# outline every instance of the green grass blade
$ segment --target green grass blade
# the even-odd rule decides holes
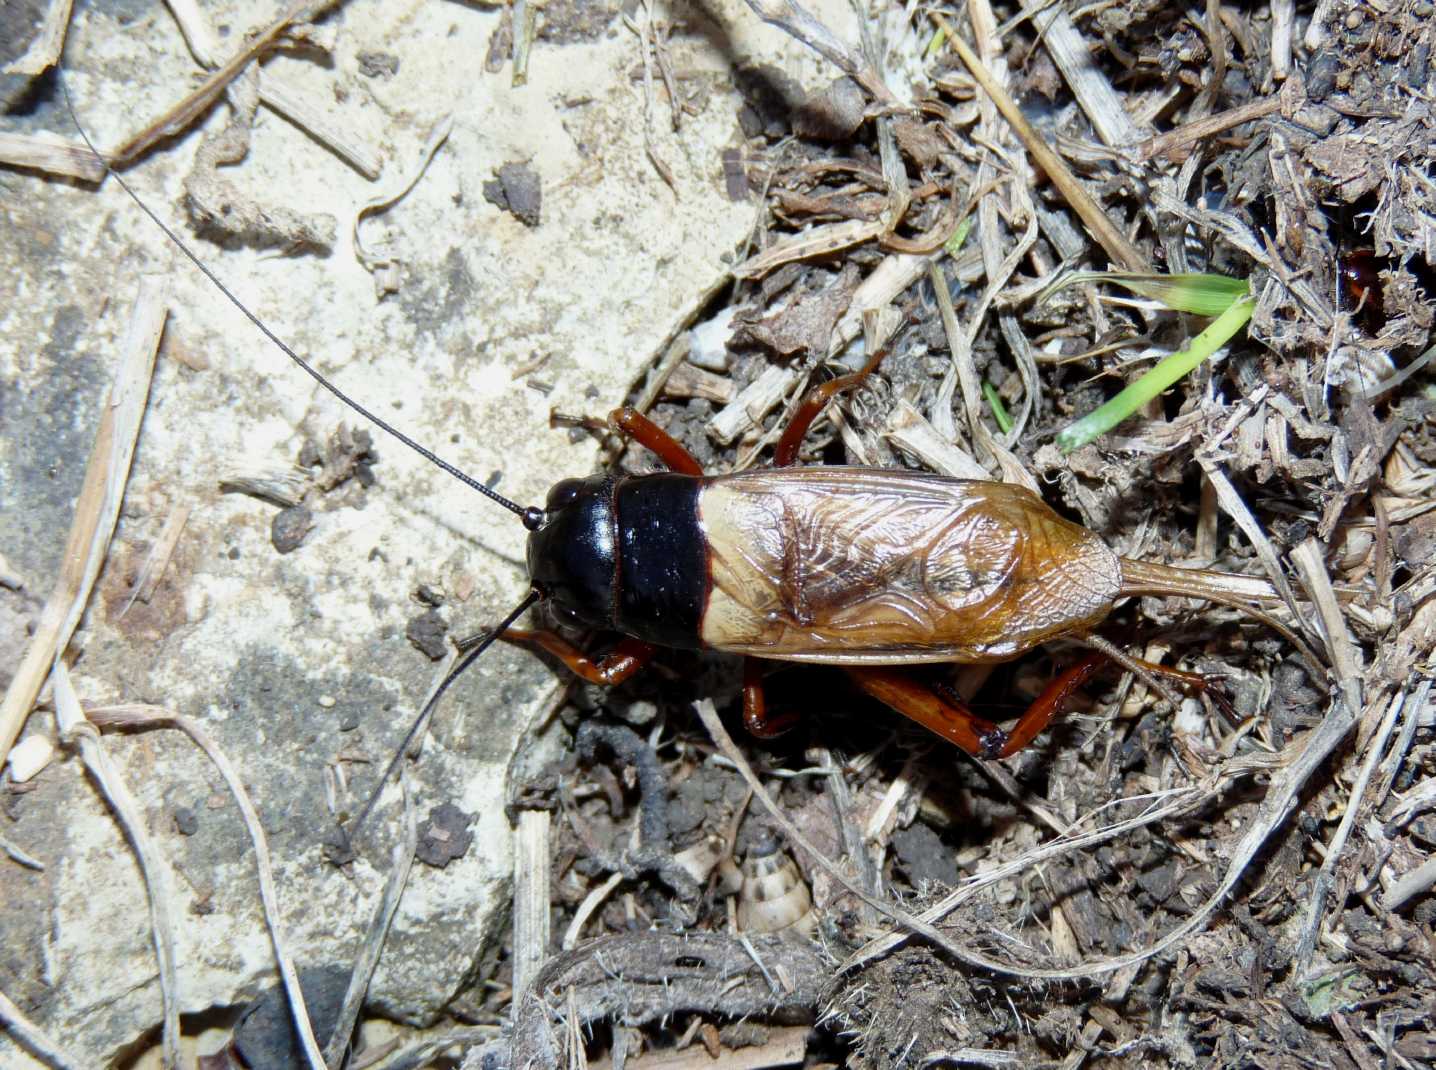
[[[1249,280],[1207,273],[1159,274],[1107,271],[1077,272],[1061,277],[1039,295],[1038,303],[1071,286],[1089,282],[1117,285],[1160,304],[1168,310],[1215,317],[1225,311],[1233,301],[1250,293]]]
[[[984,381],[982,385],[983,394],[990,407],[994,419],[1001,433],[1006,434],[1010,433],[1014,425],[997,390],[990,382]]]
[[[1223,346],[1247,324],[1254,310],[1254,299],[1248,295],[1233,302],[1181,351],[1171,354],[1096,410],[1070,425],[1057,435],[1056,443],[1065,454],[1090,442],[1110,430],[1197,367]]]

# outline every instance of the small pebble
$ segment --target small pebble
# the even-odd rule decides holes
[[[35,733],[28,736],[11,749],[8,762],[12,780],[16,783],[25,783],[39,773],[53,759],[55,748],[50,738],[42,733]]]

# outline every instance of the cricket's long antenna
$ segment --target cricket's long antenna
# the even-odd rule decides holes
[[[465,654],[441,681],[405,735],[402,745],[398,748],[365,804],[346,833],[348,840],[352,843],[403,759],[424,727],[445,692],[467,668],[525,612],[541,597],[539,591],[533,590],[491,631],[474,647]]]
[[[103,167],[103,177],[111,176],[149,219],[175,244],[184,255],[215,287],[231,303],[271,342],[326,390],[355,412],[445,472],[521,518],[529,530],[536,530],[543,522],[543,511],[537,507],[523,507],[488,487],[445,460],[350,397],[296,352],[230,291],[220,279],[132,189],[96,148],[80,122],[61,71],[57,65],[55,72],[69,114],[81,138]]]

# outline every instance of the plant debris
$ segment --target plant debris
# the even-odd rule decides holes
[[[775,66],[743,65],[733,141],[704,164],[753,224],[724,285],[691,302],[692,336],[670,337],[628,399],[716,474],[764,464],[810,388],[885,355],[877,373],[828,404],[802,444],[798,463],[879,466],[1023,483],[1124,556],[1253,576],[1282,593],[1276,629],[1193,599],[1132,597],[1089,639],[1149,663],[1177,666],[1221,687],[1169,701],[1147,680],[1113,670],[1085,685],[1069,713],[1008,761],[972,761],[867,698],[834,669],[773,664],[763,682],[772,710],[795,726],[782,739],[732,741],[723,725],[743,719],[743,674],[736,658],[676,649],[613,690],[576,682],[510,770],[526,869],[510,945],[491,949],[445,1006],[462,1025],[393,1061],[413,1066],[446,1050],[484,1068],[750,1058],[748,1065],[934,1066],[1421,1066],[1436,1060],[1436,865],[1436,660],[1436,192],[1429,170],[1436,153],[1436,23],[1430,2],[1182,8],[1134,0],[1077,8],[981,3],[868,16],[856,31],[789,0],[748,0],[747,11],[822,57],[823,84],[808,92]],[[667,198],[691,162],[668,141],[704,89],[682,58],[687,16],[649,3],[622,9],[515,6],[496,16],[489,70],[511,57],[518,81],[557,59],[561,41],[631,34],[631,115],[645,139],[629,160]],[[245,243],[327,247],[334,231],[285,209],[261,211],[215,176],[246,153],[260,89],[253,69],[226,77],[230,124],[200,147],[188,195],[195,220]],[[303,476],[239,476],[224,485],[284,506],[271,531],[281,554],[299,547],[319,508],[361,503],[377,460],[368,433],[344,428],[300,453]],[[1084,651],[1058,642],[1012,664],[926,666],[933,688],[1008,721]],[[435,867],[494,848],[470,830],[485,814],[444,802],[418,830],[417,858]],[[544,196],[536,169],[516,161],[482,185],[486,200],[537,228]],[[404,634],[435,661],[449,653],[438,583]],[[1172,301],[1172,287],[1200,273],[1225,277],[1235,303]],[[345,739],[326,771],[331,808],[349,768],[374,756]],[[651,472],[653,457],[609,435],[606,458],[615,471]],[[356,62],[372,84],[398,79],[398,56],[366,51]],[[165,804],[187,842],[217,824],[172,799]],[[1130,296],[1095,284],[1109,271],[1125,272]],[[596,659],[612,637],[570,633]],[[341,855],[346,872],[366,881],[364,852]],[[166,1046],[174,1047],[178,1006],[168,988]],[[393,865],[389,916],[406,873]],[[435,732],[470,731],[461,713]],[[585,143],[595,166],[621,166]],[[474,282],[457,253],[452,277]]]

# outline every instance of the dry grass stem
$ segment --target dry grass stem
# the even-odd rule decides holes
[[[101,744],[99,730],[87,720],[64,661],[57,659],[51,676],[57,726],[61,739],[77,746],[83,760],[132,847],[145,881],[153,940],[155,944],[162,1001],[162,1052],[166,1070],[175,1070],[180,1064],[180,995],[175,963],[173,904],[168,873],[151,838],[141,808]]]
[[[1062,159],[1050,148],[1045,139],[1028,123],[1015,102],[997,82],[972,50],[940,13],[933,12],[933,17],[948,35],[948,44],[956,51],[975,79],[1011,126],[1025,148],[1050,179],[1115,264],[1128,271],[1151,272],[1151,265],[1116,227],[1104,211],[1080,184]]]
[[[1325,855],[1313,885],[1313,890],[1298,941],[1298,975],[1304,975],[1308,969],[1310,952],[1316,945],[1328,898],[1335,883],[1336,868],[1344,858],[1346,847],[1357,818],[1361,812],[1373,771],[1385,751],[1397,719],[1408,697],[1407,693],[1401,692],[1392,696],[1376,737],[1367,744],[1367,752],[1346,800],[1341,821],[1327,846]]]
[[[22,849],[4,837],[0,836],[0,851],[3,851],[8,858],[20,865],[38,872],[44,872],[46,868],[44,863],[30,855]]]
[[[350,980],[323,1054],[324,1065],[330,1070],[340,1070],[348,1054],[355,1026],[411,871],[418,839],[416,809],[402,770],[399,777],[403,803],[403,836],[395,845],[391,854],[390,873],[365,933],[365,937],[352,969]]]
[[[519,813],[514,839],[514,905],[512,954],[514,1003],[518,1004],[547,959],[550,936],[550,836],[551,814],[543,810],[525,809]]]
[[[537,25],[537,14],[538,4],[529,0],[515,0],[513,8],[513,40],[511,54],[512,69],[511,86],[518,87],[526,85],[529,61]]]
[[[651,3],[642,0],[643,18],[639,22],[626,12],[622,17],[625,25],[638,40],[642,66],[643,106],[643,131],[645,151],[651,164],[676,198],[679,194],[678,184],[670,166],[658,151],[653,134],[654,118],[656,107],[652,70],[653,66],[653,54],[658,47],[654,33]]]
[[[967,880],[962,887],[949,893],[918,916],[923,923],[936,924],[984,889],[1067,853],[1087,850],[1137,829],[1178,816],[1206,804],[1219,790],[1215,784],[1174,789],[1161,795],[1120,799],[1104,804],[1075,823],[1068,833]],[[910,933],[897,932],[878,937],[853,953],[840,967],[841,972],[850,972],[885,956],[910,938]],[[1030,975],[1066,979],[1090,976],[1129,966],[1150,956],[1147,952],[1120,960],[1100,960],[1075,971],[1033,971]],[[1076,831],[1104,811],[1124,805],[1165,800],[1161,806],[1150,807],[1139,815],[1089,832]]]
[[[479,1055],[478,1062],[470,1064],[479,1066],[502,1065],[498,1060],[507,1057],[508,1044],[494,1042],[499,1027],[488,1025],[454,1029],[441,1036],[425,1039],[400,1050],[388,1053],[375,1053],[380,1057],[371,1059],[368,1052],[356,1058],[350,1070],[421,1070],[432,1065],[438,1057],[452,1051]],[[491,1050],[494,1056],[491,1061],[484,1058]]]
[[[179,505],[169,513],[159,536],[136,577],[131,594],[118,616],[123,617],[137,601],[147,603],[151,601],[172,557],[191,511],[189,505]]]
[[[1132,153],[1137,161],[1144,162],[1162,155],[1172,155],[1236,126],[1284,111],[1285,95],[1274,95],[1187,123],[1163,134],[1147,139],[1136,146]]]
[[[257,813],[236,769],[206,730],[195,720],[159,707],[140,704],[88,706],[84,711],[87,720],[102,731],[172,728],[183,733],[195,743],[216,768],[235,801],[255,854],[255,863],[262,908],[275,957],[276,967],[289,1000],[294,1023],[311,1070],[322,1070],[324,1063],[308,1017],[295,968],[286,947],[280,922],[280,910],[268,843]]]
[[[896,107],[900,104],[883,81],[879,72],[858,52],[850,48],[795,0],[746,0],[750,9],[764,21],[786,32],[833,63],[862,86],[882,107]]]
[[[216,70],[198,87],[107,155],[111,166],[123,167],[146,152],[155,145],[174,136],[197,120],[232,82],[243,73],[250,63],[272,46],[281,35],[297,22],[313,17],[335,0],[301,0],[256,34],[227,62]]]
[[[1299,604],[1281,567],[1272,544],[1216,460],[1203,451],[1199,451],[1196,457],[1222,508],[1233,520],[1251,543],[1268,576],[1295,620],[1310,634],[1310,626],[1299,611]]]
[[[22,134],[0,131],[0,165],[30,169],[57,176],[73,178],[92,183],[98,183],[105,175],[105,165],[87,147],[65,141],[49,134]]]
[[[961,386],[964,407],[971,435],[992,457],[1004,481],[1022,485],[1036,493],[1040,493],[1034,478],[1014,455],[992,435],[981,415],[982,393],[969,344],[973,334],[973,324],[963,333],[957,321],[946,279],[937,262],[929,265],[929,272],[952,357],[952,366],[946,383],[954,381]]]
[[[1272,20],[1270,53],[1272,77],[1279,81],[1286,79],[1291,72],[1293,34],[1295,22],[1295,0],[1272,0],[1271,7]]]
[[[839,319],[828,347],[828,358],[836,356],[864,331],[864,317],[866,312],[887,307],[926,272],[930,257],[910,254],[889,255],[858,284],[848,308]]]
[[[380,296],[399,290],[398,270],[401,262],[392,256],[368,249],[362,240],[361,225],[366,217],[385,211],[406,197],[423,176],[437,151],[442,147],[452,130],[452,115],[445,115],[436,122],[426,139],[417,161],[409,173],[398,182],[392,191],[380,194],[364,203],[356,212],[351,225],[351,236],[355,257],[375,278],[376,289]]]
[[[222,47],[221,40],[215,31],[212,22],[196,0],[168,0],[165,5],[176,22],[191,54],[196,62],[207,69],[213,69],[222,63]]]
[[[884,435],[896,447],[939,473],[956,478],[975,479],[988,479],[991,475],[970,454],[947,441],[937,430],[909,401],[900,400],[890,416]]]
[[[259,98],[261,103],[306,132],[371,181],[377,179],[382,171],[382,160],[375,151],[356,142],[301,95],[300,91],[267,71],[260,79]],[[214,70],[221,62],[221,43],[207,15],[194,0],[171,0],[167,4],[195,60],[207,70]]]
[[[1142,131],[1134,122],[1107,78],[1093,61],[1090,41],[1076,25],[1072,15],[1065,7],[1045,0],[1021,0],[1023,10],[1029,14],[1042,39],[1043,46],[1071,89],[1075,100],[1105,144],[1114,149],[1134,143],[1142,137]]]
[[[91,589],[104,562],[106,549],[117,519],[149,389],[156,354],[167,313],[164,284],[156,277],[142,277],[109,399],[102,412],[56,582],[20,664],[0,704],[0,760],[7,756],[52,666],[63,653],[85,609]]]
[[[1415,898],[1424,894],[1436,885],[1436,857],[1433,857],[1395,880],[1381,898],[1381,909],[1391,913],[1398,911]]]
[[[769,367],[755,380],[741,391],[731,402],[712,417],[707,426],[709,434],[721,443],[730,444],[750,430],[760,427],[763,418],[786,398],[800,379],[800,373],[793,369],[775,365]]]
[[[371,181],[378,180],[383,170],[383,159],[376,150],[355,140],[354,136],[342,128],[302,95],[299,89],[265,71],[260,80],[259,95],[260,102],[310,135],[359,173]]]
[[[1249,830],[1215,895],[1211,896],[1188,921],[1142,951],[1092,961],[1071,969],[1036,968],[1028,964],[997,959],[957,942],[934,927],[929,920],[937,909],[916,917],[888,902],[869,896],[850,879],[840,866],[816,848],[769,795],[722,724],[710,699],[694,703],[695,711],[721,753],[731,761],[778,828],[817,865],[853,895],[899,925],[905,932],[873,942],[850,958],[842,968],[851,969],[880,953],[872,950],[880,945],[890,950],[911,935],[921,936],[935,947],[964,963],[1001,974],[1056,981],[1091,977],[1117,970],[1165,952],[1205,924],[1240,878],[1241,873],[1284,813],[1262,826],[1258,837]],[[1192,801],[1191,796],[1212,797],[1210,792],[1190,788],[1179,805],[1170,805],[1152,814],[1088,836],[1077,836],[1061,847],[1062,851],[1084,847],[1184,810]],[[939,918],[949,911],[936,911]],[[982,879],[996,879],[991,873]]]
[[[614,871],[602,883],[590,889],[574,912],[574,916],[566,929],[560,945],[562,950],[569,951],[578,946],[584,925],[625,878],[622,872]]]
[[[1327,652],[1338,686],[1348,691],[1353,709],[1361,708],[1361,657],[1344,617],[1342,608],[1327,571],[1322,545],[1314,538],[1308,538],[1291,552],[1291,559],[1315,608]]]
[[[66,1051],[25,1015],[4,993],[0,991],[0,1023],[8,1034],[13,1037],[22,1048],[55,1070],[82,1070],[85,1064]]]
[[[785,264],[795,261],[829,256],[836,252],[876,239],[889,228],[883,220],[852,219],[834,223],[817,225],[803,232],[777,241],[772,246],[734,266],[732,272],[734,277],[741,280],[758,279]]]

